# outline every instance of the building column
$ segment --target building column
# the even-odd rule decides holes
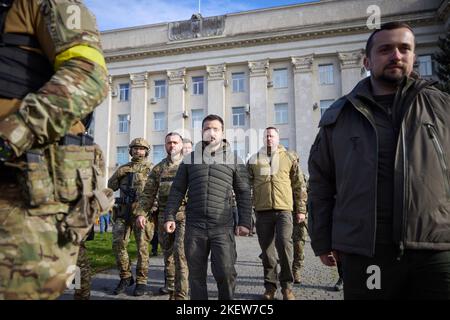
[[[223,118],[226,123],[225,114],[225,89],[224,82],[225,78],[226,64],[221,64],[217,65],[207,66],[206,68],[208,75],[208,104],[206,114],[214,114],[218,115]]]
[[[130,125],[130,140],[137,138],[142,138],[147,139],[147,127],[148,93],[148,76],[147,72],[142,72],[144,73],[130,74],[131,90],[131,107],[130,118],[131,116]]]
[[[339,52],[338,55],[340,61],[341,75],[342,91],[342,95],[348,94],[365,75],[361,75],[362,66],[363,50],[354,50],[356,51],[343,52]]]
[[[250,116],[250,127],[252,131],[257,130],[253,133],[257,134],[257,137],[250,136],[250,148],[249,152],[252,154],[258,150],[262,143],[263,138],[260,133],[260,130],[264,130],[268,125],[267,113],[269,112],[268,103],[268,92],[267,87],[269,62],[268,58],[263,60],[253,61],[248,62],[249,71],[249,86]],[[257,145],[254,144],[257,140]]]
[[[300,157],[300,164],[303,171],[307,174],[307,162],[309,155],[310,147],[314,141],[317,130],[313,115],[314,96],[313,92],[314,88],[313,68],[312,70],[314,55],[305,55],[307,56],[291,57],[291,61],[293,66],[294,78],[294,95],[295,125],[296,135],[295,144],[296,150]]]
[[[167,71],[168,81],[168,100],[167,123],[167,128],[169,133],[175,131],[179,133],[184,136],[185,122],[183,117],[183,113],[185,110],[185,89],[184,91],[186,70],[184,67],[180,69],[170,70]]]
[[[104,160],[105,166],[105,180],[100,183],[100,186],[107,187],[107,179],[109,179],[109,174],[115,167],[115,162],[110,163],[110,155],[111,151],[110,148],[110,138],[112,134],[111,122],[112,102],[112,76],[108,76],[108,94],[106,98],[95,110],[95,118],[94,139],[95,143],[99,145],[103,153]],[[102,127],[99,125],[101,120]],[[106,129],[104,126],[106,123]],[[104,130],[99,130],[101,128]]]

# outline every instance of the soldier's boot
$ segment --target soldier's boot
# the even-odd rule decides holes
[[[159,293],[162,295],[166,295],[170,293],[169,289],[165,286],[160,288],[159,289]]]
[[[266,300],[274,300],[275,298],[276,290],[277,292],[276,288],[272,287],[270,288],[266,288],[266,289],[263,295],[263,299]]]
[[[292,291],[292,289],[282,289],[283,300],[295,300],[295,296]]]
[[[143,296],[146,292],[146,285],[144,284],[136,284],[134,291],[134,296]]]
[[[336,283],[334,287],[334,290],[337,291],[342,291],[343,289],[343,279],[340,277]]]
[[[293,272],[294,278],[294,282],[295,284],[299,284],[301,282],[301,278],[300,271],[298,270],[294,271]]]
[[[176,300],[175,297],[175,292],[173,291],[169,291],[169,300]]]
[[[131,277],[127,278],[121,279],[117,287],[116,287],[113,292],[115,296],[122,293],[127,289],[125,288],[134,284],[134,280],[133,277]]]

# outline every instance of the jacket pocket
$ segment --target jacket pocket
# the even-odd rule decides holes
[[[450,188],[449,169],[445,152],[439,139],[435,128],[433,124],[429,123],[424,123],[427,130],[429,138],[430,138],[433,144],[439,160],[441,169],[442,170],[445,189],[445,192],[447,199],[450,199]]]

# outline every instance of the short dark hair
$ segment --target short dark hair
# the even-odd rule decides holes
[[[403,28],[409,29],[414,36],[414,33],[411,27],[407,23],[401,22],[390,22],[384,24],[380,26],[380,28],[373,31],[366,42],[365,53],[368,58],[371,50],[373,46],[373,37],[379,32],[385,30],[391,30]]]
[[[187,138],[183,138],[182,143],[183,141],[183,145],[184,144],[188,143],[192,145],[190,146],[193,146],[193,142],[189,139]]]
[[[279,131],[276,127],[270,126],[266,128],[265,129],[266,133],[268,130],[275,130],[278,134],[279,132]]]
[[[202,130],[204,126],[204,123],[208,121],[212,121],[216,120],[220,122],[222,127],[222,132],[224,129],[224,123],[223,119],[219,116],[214,114],[210,114],[203,119],[202,124]]]
[[[183,141],[183,137],[178,133],[176,132],[169,132],[165,137],[165,141],[167,138],[168,137],[172,136],[176,136],[180,137],[181,141]]]

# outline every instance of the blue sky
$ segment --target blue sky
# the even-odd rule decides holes
[[[84,2],[91,11],[95,14],[100,31],[165,22],[182,20],[186,20],[190,18],[192,14],[198,12],[198,0],[97,0],[84,0]],[[201,0],[201,14],[204,16],[212,16],[249,10],[302,3],[309,2],[315,2],[312,0],[283,0],[279,1],[259,0],[236,1],[218,0]]]

